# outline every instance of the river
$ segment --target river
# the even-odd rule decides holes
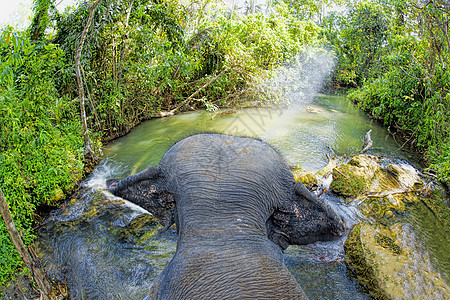
[[[372,129],[373,148],[369,150],[369,154],[387,157],[391,160],[405,164],[412,164],[409,153],[404,152],[385,129],[365,116],[342,96],[320,95],[295,105],[265,109],[245,109],[234,112],[228,111],[186,113],[166,118],[147,121],[135,128],[127,135],[110,143],[105,149],[102,162],[82,184],[83,189],[58,210],[54,211],[39,229],[38,236],[39,253],[51,275],[66,282],[73,299],[144,299],[152,281],[170,260],[176,249],[176,233],[174,228],[163,234],[158,234],[156,230],[158,225],[149,221],[148,214],[140,208],[113,196],[105,190],[105,180],[112,177],[121,178],[139,172],[149,165],[157,165],[166,151],[180,139],[193,134],[203,132],[216,132],[235,135],[257,137],[268,143],[283,155],[291,166],[298,166],[315,173],[328,163],[327,155],[350,155],[358,153],[362,146],[362,139],[368,130]],[[351,277],[344,262],[343,239],[332,242],[321,242],[305,246],[290,246],[285,252],[285,262],[310,299],[369,299],[367,295]],[[354,224],[362,217],[354,204],[348,204],[331,192],[323,198],[350,223]],[[435,261],[445,260],[445,251],[439,250],[447,240],[430,241],[431,253],[438,257]],[[425,233],[432,236],[437,234],[436,229],[428,228]],[[448,270],[444,262],[441,269]]]

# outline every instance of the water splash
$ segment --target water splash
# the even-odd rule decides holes
[[[330,52],[321,48],[306,48],[304,52],[295,57],[288,63],[276,70],[272,78],[263,83],[266,89],[281,96],[279,105],[283,106],[287,103],[289,105],[287,111],[291,111],[294,108],[303,107],[313,103],[314,99],[323,87],[327,79],[330,75],[335,65],[334,59]]]

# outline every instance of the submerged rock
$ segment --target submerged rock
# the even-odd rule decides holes
[[[371,295],[379,299],[445,299],[450,292],[449,288],[431,263],[428,255],[414,232],[404,225],[396,224],[390,228],[380,225],[375,225],[360,223],[353,227],[344,245],[346,255],[345,260],[348,266],[353,272],[359,282],[369,290]]]

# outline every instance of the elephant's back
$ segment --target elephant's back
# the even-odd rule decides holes
[[[225,175],[239,176],[239,172],[247,175],[264,176],[261,178],[255,178],[261,183],[266,179],[273,181],[274,177],[278,176],[283,183],[289,180],[292,174],[284,160],[275,150],[265,143],[259,140],[251,138],[230,136],[218,134],[198,134],[186,138],[180,141],[167,151],[161,162],[162,169],[168,170],[173,175],[182,174],[187,176],[192,175],[212,174],[212,176],[223,176],[219,178],[226,179]]]
[[[160,167],[170,185],[169,189],[175,196],[178,208],[185,209],[183,216],[189,218],[190,210],[194,214],[203,213],[203,219],[210,221],[213,217],[217,222],[224,216],[247,222],[262,228],[280,199],[290,197],[294,180],[292,173],[282,157],[273,149],[264,142],[250,138],[237,137],[215,134],[200,134],[183,139],[172,147],[166,154],[161,162]],[[202,219],[198,214],[196,220]]]
[[[272,159],[283,162],[283,158],[271,147],[269,145],[258,139],[246,137],[239,137],[220,134],[198,134],[187,137],[178,142],[167,151],[162,161],[162,163],[166,162],[170,160],[174,160],[175,157],[183,161],[188,160],[201,154],[206,155],[208,159],[210,155],[214,156],[226,154],[234,159],[238,158],[251,157],[258,154],[263,154],[270,157]]]

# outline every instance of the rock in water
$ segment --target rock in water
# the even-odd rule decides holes
[[[353,270],[358,280],[368,287],[372,296],[378,299],[445,299],[450,291],[448,286],[433,266],[426,250],[422,248],[420,238],[406,226],[396,224],[390,228],[380,225],[358,223],[351,231],[344,245],[346,256],[345,260],[349,268]]]
[[[366,155],[359,155],[354,157],[346,164],[342,164],[333,169],[332,176],[333,174],[333,180],[331,187],[335,192],[346,197],[358,196],[363,194],[369,190],[372,178],[379,167],[378,164],[374,158]]]

